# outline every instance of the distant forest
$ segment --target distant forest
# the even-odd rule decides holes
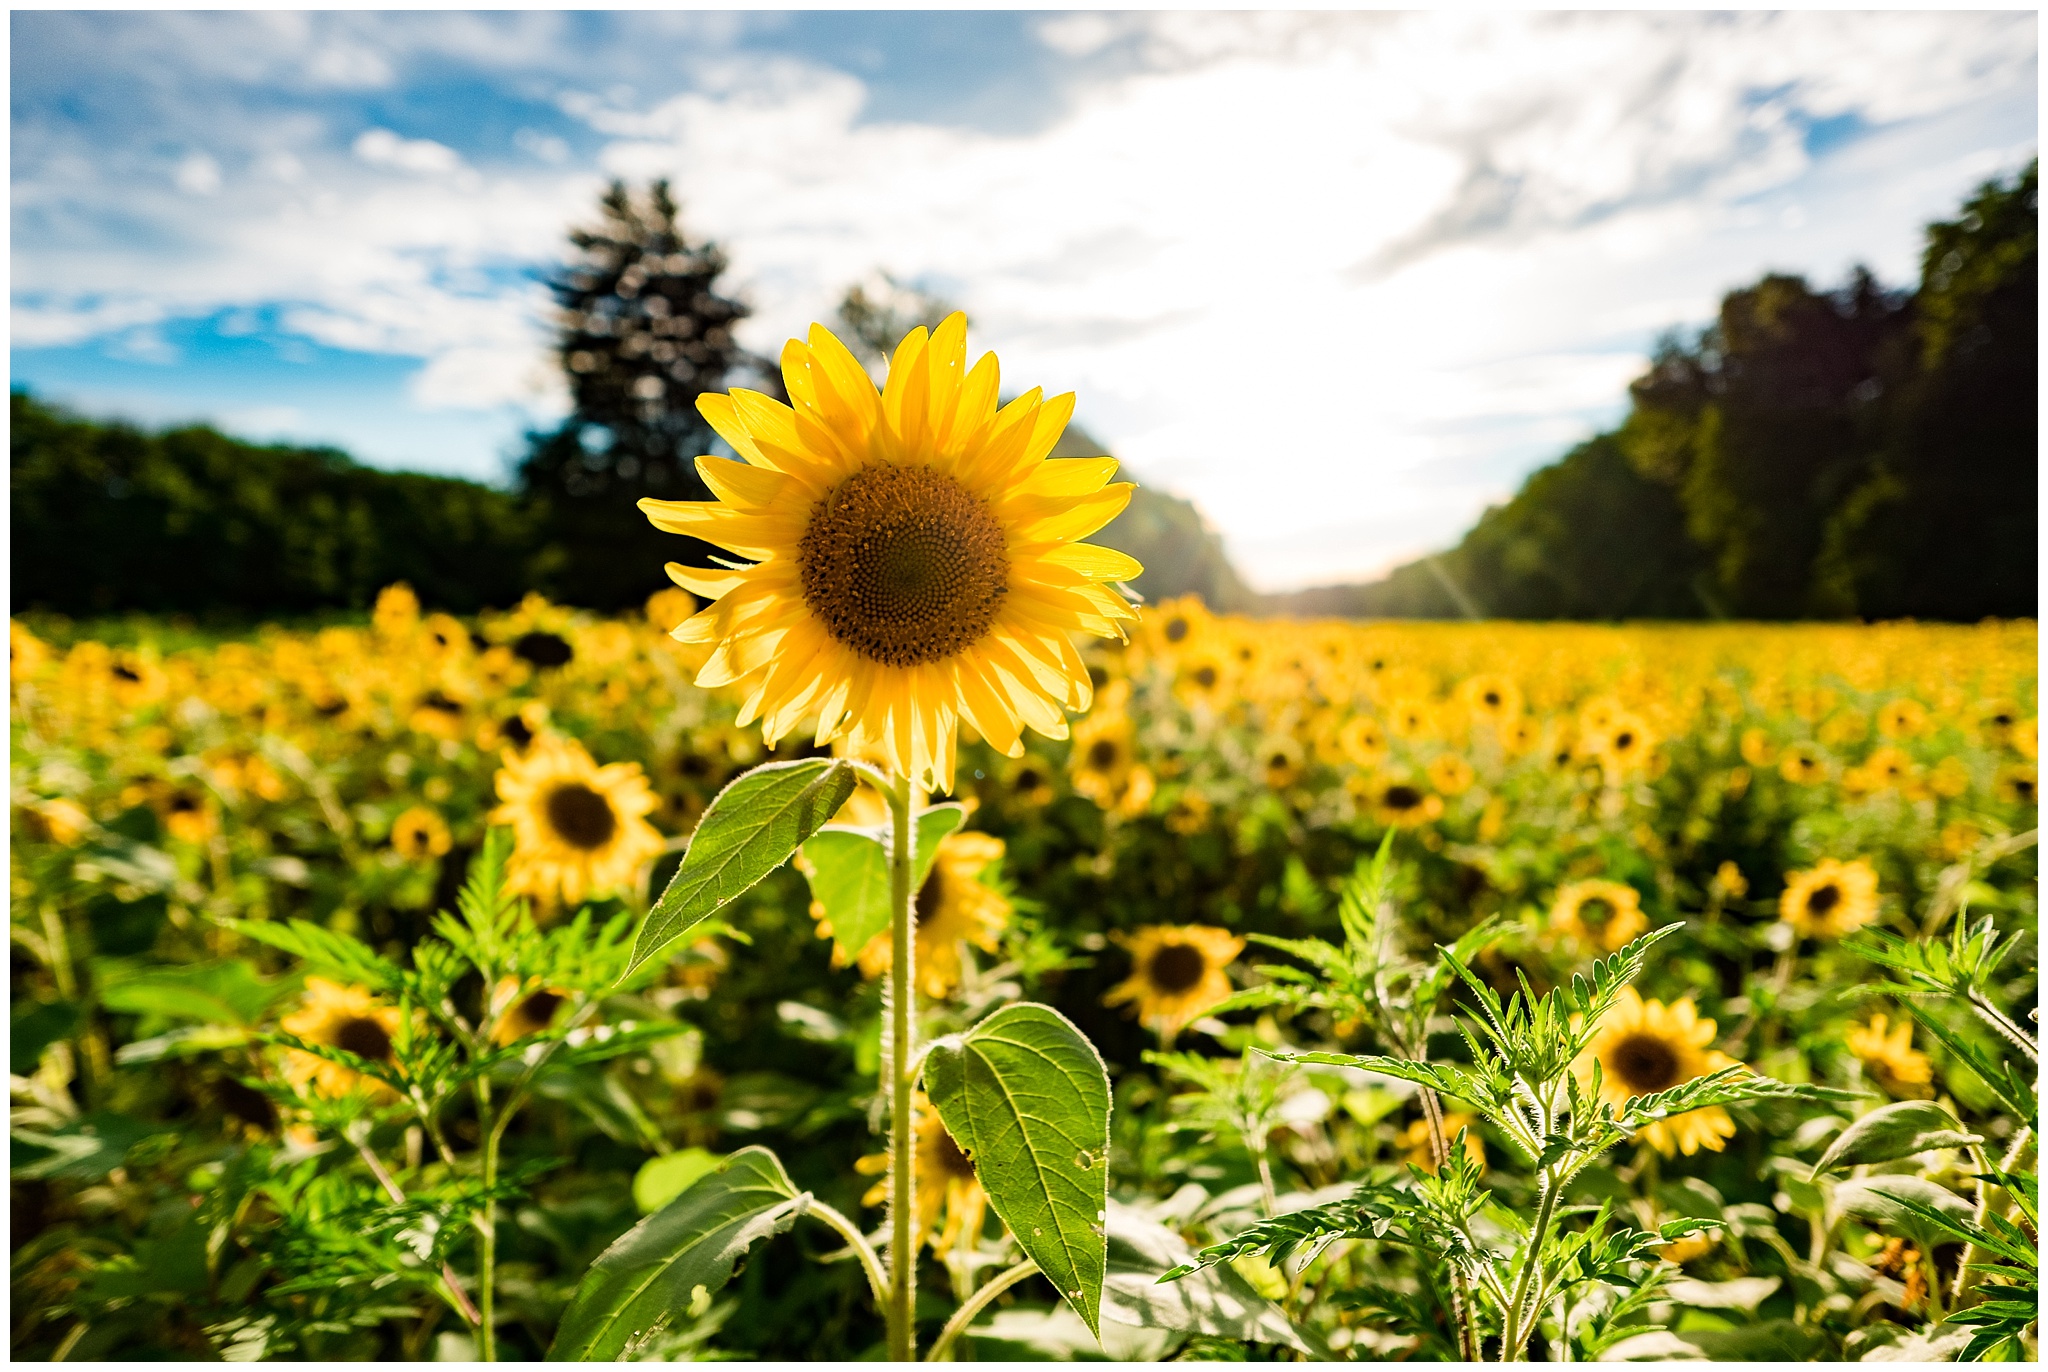
[[[2037,613],[2038,393],[2038,163],[2013,178],[1984,185],[1952,219],[1928,225],[1917,290],[1889,292],[1861,269],[1840,289],[1816,292],[1802,278],[1774,274],[1725,296],[1716,321],[1693,336],[1668,336],[1631,390],[1627,418],[1531,476],[1511,502],[1489,509],[1454,549],[1402,566],[1381,581],[1269,598],[1268,610],[1304,616],[1569,619],[1830,618],[1965,620]]]
[[[2037,165],[1981,188],[1953,219],[1928,226],[1918,289],[1890,292],[1861,270],[1839,289],[1817,292],[1799,277],[1772,275],[1727,295],[1715,322],[1693,336],[1668,336],[1631,390],[1625,421],[1532,475],[1513,499],[1486,512],[1458,546],[1371,583],[1262,597],[1247,588],[1192,504],[1141,486],[1129,510],[1097,538],[1146,564],[1136,588],[1149,599],[1194,592],[1218,610],[1310,616],[1577,619],[2017,617],[2036,613],[2037,467]],[[552,279],[559,307],[557,350],[575,405],[561,427],[530,436],[512,488],[364,467],[336,450],[246,444],[199,425],[155,433],[71,415],[19,390],[11,396],[12,607],[83,616],[144,612],[235,620],[368,606],[380,586],[405,579],[433,606],[459,612],[511,604],[530,589],[597,610],[627,610],[664,585],[663,560],[695,561],[687,542],[654,531],[633,506],[637,497],[707,498],[691,462],[714,442],[695,413],[695,396],[736,382],[779,388],[773,370],[732,341],[745,304],[717,294],[724,254],[685,237],[664,183],[638,198],[614,184],[595,227],[571,232],[575,257]],[[914,321],[879,311],[856,287],[841,305],[841,326],[871,348]],[[1082,429],[1070,428],[1058,456],[1103,451]]]

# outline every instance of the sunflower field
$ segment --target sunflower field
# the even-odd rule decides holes
[[[1302,953],[1347,947],[1346,913],[1386,836],[1384,957],[1422,964],[1482,926],[1493,934],[1468,962],[1478,986],[1545,993],[1649,931],[1672,929],[1587,1050],[1618,1099],[1736,1065],[1846,1093],[1825,1103],[1707,1107],[1648,1125],[1573,1181],[1574,1226],[1721,1221],[1590,1276],[1538,1320],[1539,1356],[1855,1357],[2033,1353],[2031,1265],[2033,1200],[2031,1009],[2035,994],[2035,630],[2033,625],[1671,628],[1306,624],[1214,618],[1193,601],[1148,608],[1130,643],[1089,650],[1097,698],[1070,738],[1009,758],[969,740],[957,764],[966,825],[945,839],[918,895],[919,1011],[931,1034],[957,1031],[1027,992],[1057,1007],[1099,1047],[1115,1089],[1107,1184],[1116,1210],[1099,1343],[1041,1278],[1010,1285],[953,1344],[954,1357],[1457,1357],[1456,1287],[1439,1255],[1323,1212],[1370,1189],[1441,1175],[1421,1085],[1346,1065],[1288,1063],[1257,1050],[1342,1054],[1393,1046]],[[525,896],[552,978],[452,981],[456,1004],[505,1003],[494,1045],[554,1044],[506,1133],[495,1189],[499,1356],[545,1354],[587,1270],[614,1241],[748,1144],[771,1144],[791,1179],[861,1227],[879,1224],[878,1061],[887,942],[839,943],[801,855],[731,904],[672,955],[620,985],[622,940],[673,871],[684,840],[727,780],[768,757],[730,692],[691,685],[707,653],[664,634],[693,608],[680,590],[657,595],[642,621],[602,621],[538,601],[464,623],[391,588],[369,622],[211,642],[140,621],[92,636],[13,623],[13,1282],[17,1357],[472,1357],[476,1349],[480,1115],[457,1091],[428,1128],[377,1067],[421,1027],[361,959],[399,966],[436,946],[496,827],[504,896]],[[729,1284],[684,1295],[653,1351],[667,1356],[862,1357],[882,1327],[844,1242],[809,1226],[764,1241]],[[962,1152],[932,1113],[920,1126],[927,1335],[1012,1251]],[[1530,1160],[1475,1101],[1444,1094],[1438,1129],[1461,1139],[1481,1195],[1469,1232],[1504,1248],[1530,1201]],[[1245,1246],[1184,1294],[1156,1274],[1258,1226],[1323,1213],[1278,1253]],[[1483,1060],[1456,1029],[1481,1003],[1444,985],[1407,1047],[1448,1065]],[[1860,1151],[1841,1142],[1886,1107],[1918,1134]]]
[[[699,460],[713,501],[641,501],[653,524],[729,550],[618,620],[541,600],[460,620],[391,585],[367,617],[223,638],[156,621],[11,621],[13,1352],[24,1359],[2034,1360],[2038,1351],[2036,625],[1674,626],[1257,622],[1124,594],[1137,562],[1085,542],[1129,501],[1111,458],[1051,458],[1073,397],[999,399],[993,356],[968,367],[962,315],[905,339],[881,388],[824,329],[783,353],[788,404],[741,390],[699,404],[739,458]]]

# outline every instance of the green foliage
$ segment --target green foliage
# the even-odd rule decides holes
[[[367,608],[382,587],[403,580],[434,604],[460,612],[514,603],[526,592],[535,543],[530,518],[504,493],[468,481],[364,468],[332,449],[304,449],[243,443],[201,426],[156,433],[75,418],[18,390],[11,393],[11,506],[16,534],[12,605],[79,616],[125,611],[241,615],[299,614],[331,607]]]
[[[891,883],[887,834],[845,826],[829,826],[802,844],[801,853],[811,869],[808,877],[813,897],[823,906],[843,961],[851,961],[890,921]],[[965,810],[951,803],[927,808],[918,814],[915,881],[922,885],[941,840],[964,823]]]
[[[557,1361],[613,1361],[632,1357],[679,1319],[698,1319],[709,1307],[709,1298],[729,1281],[738,1262],[756,1242],[790,1228],[810,1198],[798,1192],[772,1151],[754,1146],[737,1152],[612,1244],[591,1266],[562,1319],[548,1357]]]
[[[972,1160],[990,1204],[1022,1247],[1094,1333],[1098,1334],[1106,1256],[1105,1229],[1109,1164],[1110,1084],[1098,1050],[1063,1016],[1043,1005],[1021,1004],[1001,1009],[957,1038],[937,1040],[929,1048],[923,1067],[927,1091],[945,1126]]]
[[[734,781],[711,802],[693,835],[682,863],[643,923],[627,971],[639,969],[688,930],[745,892],[785,861],[835,814],[853,792],[858,780],[851,766],[826,758],[763,764]]]
[[[1927,1151],[1981,1144],[1984,1139],[1963,1129],[1946,1109],[1930,1101],[1899,1101],[1864,1114],[1842,1131],[1814,1165],[1813,1174],[1869,1163],[1886,1162]]]

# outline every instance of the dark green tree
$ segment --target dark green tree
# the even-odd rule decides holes
[[[728,259],[715,243],[690,241],[677,221],[678,207],[666,181],[657,181],[641,196],[616,180],[601,198],[599,224],[569,232],[575,257],[548,281],[558,306],[556,353],[571,392],[572,414],[557,430],[529,436],[529,451],[518,467],[519,488],[540,516],[546,544],[534,567],[538,584],[558,599],[599,609],[629,608],[666,583],[661,570],[664,561],[702,562],[703,546],[656,531],[636,507],[638,499],[709,499],[693,460],[710,449],[714,436],[695,408],[698,396],[726,389],[731,373],[761,365],[737,343],[732,330],[749,313],[745,304],[719,290]]]
[[[1917,374],[1897,390],[1877,468],[1843,503],[1827,528],[1819,574],[1835,600],[1864,616],[1972,619],[1984,616],[2032,616],[2038,612],[2038,162],[2009,181],[1985,183],[1957,217],[1928,226],[1913,340]]]

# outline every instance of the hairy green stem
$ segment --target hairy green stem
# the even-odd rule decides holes
[[[915,1358],[914,1312],[916,1245],[914,1078],[915,1064],[914,966],[914,840],[917,797],[909,776],[899,775],[892,780],[891,806],[894,829],[890,860],[892,915],[892,958],[889,980],[890,1008],[890,1043],[885,1058],[891,1077],[890,1297],[888,1316],[888,1343],[892,1361],[908,1362]]]
[[[1539,1207],[1535,1221],[1531,1228],[1529,1243],[1504,1320],[1501,1362],[1521,1361],[1534,1321],[1525,1319],[1524,1308],[1528,1302],[1531,1283],[1538,1268],[1543,1242],[1556,1205],[1558,1189],[1547,1171],[1539,1176]]]
[[[1035,1262],[1026,1260],[994,1277],[965,1302],[949,1320],[931,1349],[926,1361],[943,1361],[949,1357],[954,1344],[975,1317],[1002,1292],[1040,1270]]]
[[[2038,1063],[2038,1047],[2032,1038],[1995,1006],[1981,990],[1972,987],[1967,1001],[1983,1019],[2024,1053],[2030,1063]]]
[[[809,1213],[832,1228],[847,1240],[850,1250],[861,1262],[878,1309],[888,1311],[890,1302],[889,1281],[874,1250],[860,1230],[850,1219],[833,1207],[813,1198],[807,1208]]]
[[[1478,1361],[1480,1355],[1479,1340],[1473,1317],[1471,1298],[1464,1273],[1453,1264],[1448,1268],[1451,1280],[1452,1314],[1461,1361]],[[1450,1142],[1447,1138],[1441,1101],[1433,1090],[1424,1086],[1420,1094],[1430,1132],[1433,1155],[1439,1171],[1448,1165]],[[1410,1057],[1420,1060],[1420,1055],[1409,1053]]]
[[[478,1077],[477,1092],[479,1127],[483,1142],[482,1181],[485,1194],[480,1226],[480,1250],[478,1276],[479,1328],[478,1354],[481,1361],[495,1361],[494,1293],[496,1248],[496,1225],[495,1188],[500,1127],[492,1117],[488,1073]]]

